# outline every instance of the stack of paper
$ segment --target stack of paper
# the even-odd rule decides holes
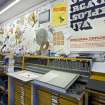
[[[76,81],[79,76],[80,75],[76,74],[64,72],[57,71],[53,70],[54,71],[51,71],[42,76],[38,78],[36,78],[35,83],[35,84],[39,85],[52,89],[60,92],[64,92],[65,93],[72,84]]]

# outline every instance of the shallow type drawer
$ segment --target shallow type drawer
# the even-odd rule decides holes
[[[39,105],[51,105],[51,96],[53,96],[49,93],[42,91],[39,90]]]
[[[92,93],[90,97],[89,97],[92,105],[105,105],[105,96],[104,95],[100,95],[98,94]]]
[[[39,105],[83,105],[83,103],[80,104],[80,102],[76,100],[74,100],[71,98],[70,97],[68,98],[55,94],[52,92],[52,93],[48,91],[40,90],[39,91]]]
[[[86,89],[86,91],[85,95],[86,93],[85,98],[85,102],[86,100],[85,105],[105,105],[105,93],[103,92],[101,92],[89,89]]]
[[[59,105],[79,105],[79,102],[77,101],[75,101],[71,99],[69,101],[69,99],[65,97],[66,98],[60,97],[59,100]]]
[[[32,101],[31,88],[31,84],[27,84],[17,80],[16,79],[14,83],[16,84],[14,84],[15,88],[15,94],[14,92],[15,96],[15,105],[31,105]]]

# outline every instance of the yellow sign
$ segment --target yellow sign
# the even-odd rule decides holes
[[[52,11],[52,25],[55,27],[66,25],[68,20],[68,11],[67,4],[63,2],[64,3],[58,3],[53,6]]]

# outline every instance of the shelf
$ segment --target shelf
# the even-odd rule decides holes
[[[67,57],[69,58],[59,57],[55,57],[43,56],[30,55],[25,55],[24,58],[34,58],[47,59],[52,59],[65,60],[74,60],[78,61],[76,60],[83,61],[90,61],[92,59],[87,59],[81,58],[83,59],[79,58],[71,58]]]

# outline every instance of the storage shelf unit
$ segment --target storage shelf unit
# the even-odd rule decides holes
[[[27,56],[25,57],[24,58],[25,62],[24,65],[24,69],[34,71],[32,72],[44,73],[42,74],[49,72],[51,70],[55,70],[67,72],[73,73],[77,73],[81,75],[81,81],[80,79],[72,86],[67,94],[63,94],[56,91],[52,90],[48,87],[49,88],[45,88],[42,86],[34,85],[35,94],[34,95],[35,105],[84,105],[84,89],[87,83],[87,82],[83,82],[86,81],[82,78],[85,77],[89,77],[90,73],[90,72],[92,61],[91,59],[74,58],[65,58],[59,57],[61,58],[55,57],[50,57],[30,56],[32,57]],[[80,91],[76,91],[80,88],[82,89]],[[53,99],[53,97],[57,99],[58,100]],[[84,84],[82,88],[81,87],[82,85],[83,84]],[[87,81],[87,79],[85,80]],[[53,102],[54,100],[54,104]]]
[[[22,105],[52,105],[52,102],[54,99],[52,98],[57,98],[59,104],[58,105],[83,105],[84,101],[83,99],[84,97],[84,87],[85,87],[87,82],[87,78],[90,74],[91,64],[92,60],[91,59],[73,58],[54,57],[53,57],[39,56],[23,56],[22,61],[22,70],[26,70],[39,73],[42,74],[44,74],[52,70],[65,71],[63,72],[77,73],[81,75],[79,79],[76,84],[73,85],[73,88],[72,86],[67,94],[63,94],[53,90],[44,88],[45,87],[36,88],[37,86],[32,82],[33,85],[32,86],[30,81],[29,84],[31,85],[31,89],[30,89],[27,91],[25,91],[27,89],[25,89],[26,87],[29,88],[27,84],[21,81],[19,81],[16,79],[9,77],[8,81],[9,89],[9,104],[7,105],[21,105],[19,100],[24,100]],[[71,94],[71,90],[76,90],[78,90],[78,86],[76,86],[80,83],[79,87],[83,82],[83,87],[81,92],[76,98],[76,95],[73,94],[75,93]],[[22,94],[23,94],[24,98],[19,96]],[[23,91],[25,92],[21,92],[21,90],[25,90]],[[86,80],[86,81],[83,79],[84,77]],[[20,88],[20,84],[21,86],[23,88]],[[53,104],[53,105],[57,105],[57,104]],[[79,92],[77,91],[77,93],[76,94]]]
[[[37,105],[83,105],[83,97],[82,95],[80,100],[79,100],[75,98],[68,96],[65,95],[57,92],[54,92],[54,91],[43,88],[41,88],[41,87],[37,89],[38,94],[37,92],[38,96],[39,94],[38,101]]]
[[[15,79],[11,77],[9,77],[9,101],[8,105],[33,105],[33,99],[32,101],[33,97],[32,92],[33,88],[32,90],[33,87],[31,83],[29,82],[23,82],[17,79]]]
[[[15,105],[32,105],[31,102],[32,98],[31,91],[31,84],[29,83],[24,83],[20,81],[16,80],[14,81],[15,95]]]
[[[82,75],[83,74],[84,76],[84,74],[88,76],[89,75],[92,64],[92,60],[91,59],[81,58],[72,58],[56,57],[40,56],[24,56],[23,59],[24,59],[23,62],[23,66],[22,64],[23,69],[29,70],[33,70],[34,68],[35,66],[35,68],[38,67],[48,69],[46,68],[51,69],[63,71],[75,73],[78,73]],[[43,69],[42,73],[44,71]]]

